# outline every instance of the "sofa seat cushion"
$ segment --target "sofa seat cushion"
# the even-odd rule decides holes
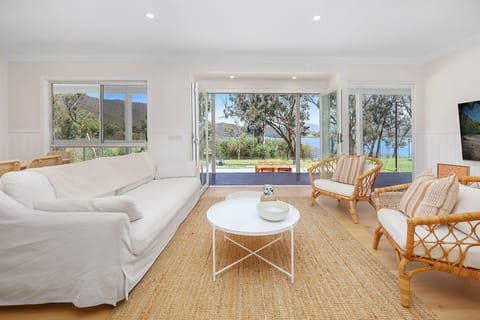
[[[126,193],[130,197],[134,200],[139,210],[142,214],[143,218],[131,223],[131,230],[132,248],[135,254],[141,254],[144,250],[148,249],[149,245],[154,241],[175,217],[178,212],[182,209],[192,196],[200,190],[200,182],[198,178],[191,177],[177,178],[153,180],[141,186]]]
[[[337,194],[339,194],[348,197],[352,196],[352,195],[354,191],[354,186],[350,184],[347,184],[334,181],[326,179],[318,179],[313,181],[316,188]]]
[[[459,230],[453,228],[453,235],[449,234],[449,227],[445,225],[440,225],[435,230],[435,234],[431,234],[422,226],[415,227],[415,239],[425,238],[425,246],[421,245],[414,248],[414,253],[420,256],[424,255],[430,249],[430,256],[435,259],[447,261],[456,261],[460,255],[460,247],[462,251],[467,249],[469,245],[479,243]],[[398,210],[386,208],[382,208],[377,213],[377,217],[379,222],[385,230],[402,250],[406,250],[407,221],[408,217]],[[474,246],[469,249],[463,264],[468,267],[480,269],[480,246]],[[437,244],[439,238],[447,242],[454,241],[458,238],[463,243],[462,247],[445,244],[441,247]]]

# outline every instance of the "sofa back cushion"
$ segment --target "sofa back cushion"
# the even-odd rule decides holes
[[[480,212],[480,189],[466,186],[462,185],[459,185],[459,193],[457,202],[454,208],[452,213],[457,213]],[[468,222],[461,222],[456,224],[455,228],[461,231],[475,239],[480,239],[480,220],[475,220]],[[475,234],[472,233],[475,232]]]
[[[337,182],[349,184],[354,184],[357,177],[361,175],[364,171],[366,156],[359,156],[343,155],[339,157],[337,162],[337,166],[334,173],[333,172],[332,180]]]
[[[197,169],[194,161],[190,160],[186,160],[182,161],[162,161],[158,162],[156,170],[155,179],[175,178],[182,177],[195,177],[197,174]]]
[[[440,179],[436,179],[431,173],[427,172],[417,176],[400,200],[399,209],[401,211],[408,216],[412,217],[417,216],[424,216],[448,214],[452,212],[458,197],[459,185],[457,176],[453,174],[448,177]]]
[[[53,186],[58,198],[79,197],[96,197],[111,196],[116,194],[117,190],[137,184],[140,181],[153,180],[155,173],[155,167],[153,163],[146,153],[134,153],[129,155],[114,157],[105,157],[87,161],[64,165],[33,169],[47,176]]]
[[[38,200],[48,200],[56,198],[55,190],[47,178],[42,174],[33,170],[24,170],[22,171],[18,171],[5,173],[1,178],[3,191],[12,198],[24,205],[30,208],[33,208],[33,203]]]

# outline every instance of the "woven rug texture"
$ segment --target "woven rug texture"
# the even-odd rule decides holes
[[[406,309],[399,304],[399,280],[391,273],[346,230],[317,202],[314,207],[308,207],[308,197],[285,197],[280,199],[296,206],[302,216],[295,228],[295,281],[293,285],[287,276],[255,257],[250,257],[239,264],[217,276],[216,282],[212,282],[212,229],[206,218],[206,212],[211,205],[224,199],[204,195],[148,272],[130,294],[128,301],[122,301],[112,312],[111,319],[352,319],[439,319],[436,315],[424,306],[419,299],[412,294],[411,307]],[[223,239],[223,233],[217,230],[217,270],[245,255],[246,251]],[[290,271],[290,232],[285,232],[283,240],[259,253]],[[259,248],[274,237],[231,237],[252,249]]]

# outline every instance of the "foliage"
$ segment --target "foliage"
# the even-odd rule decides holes
[[[305,124],[309,119],[308,104],[313,102],[311,96],[268,94],[230,94],[228,100],[225,104],[224,114],[226,118],[232,118],[238,123],[242,122],[244,132],[254,136],[259,144],[263,143],[267,126],[273,129],[277,135],[283,139],[286,145],[286,153],[287,157],[295,157],[295,142],[296,138],[295,127],[295,121],[296,117],[295,106],[297,99],[300,99],[300,122],[301,132],[304,133],[310,128]],[[233,131],[230,135],[234,136]]]
[[[405,146],[411,134],[412,124],[411,96],[389,95],[381,95],[373,94],[371,95],[364,95],[364,99],[362,107],[363,113],[363,136],[364,150],[370,156],[380,158],[381,141],[385,141],[388,147],[393,147],[394,153],[392,157],[396,157],[398,148]]]
[[[236,160],[253,158],[256,159],[273,159],[275,158],[286,159],[289,150],[285,141],[280,139],[265,139],[263,144],[259,143],[257,139],[253,137],[243,137],[238,139],[226,138],[217,140],[217,148],[216,150],[218,159],[238,159]],[[311,146],[306,144],[302,145],[304,151],[305,157],[309,158],[313,157],[313,150]]]
[[[55,94],[53,97],[53,118],[54,138],[57,140],[80,140],[85,139],[90,140],[99,138],[99,117],[98,113],[93,112],[87,108],[89,102],[88,97],[84,94],[76,93],[78,94]]]

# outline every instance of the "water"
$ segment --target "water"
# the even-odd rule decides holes
[[[320,139],[317,137],[302,137],[302,143],[310,145],[312,148],[314,153],[313,158],[317,159],[321,158],[320,153]],[[408,139],[406,145],[398,149],[398,157],[403,158],[410,158],[412,155],[412,151],[413,145],[410,138]],[[393,153],[393,148],[387,146],[386,141],[381,141],[380,152],[380,158],[388,157],[392,157]]]

